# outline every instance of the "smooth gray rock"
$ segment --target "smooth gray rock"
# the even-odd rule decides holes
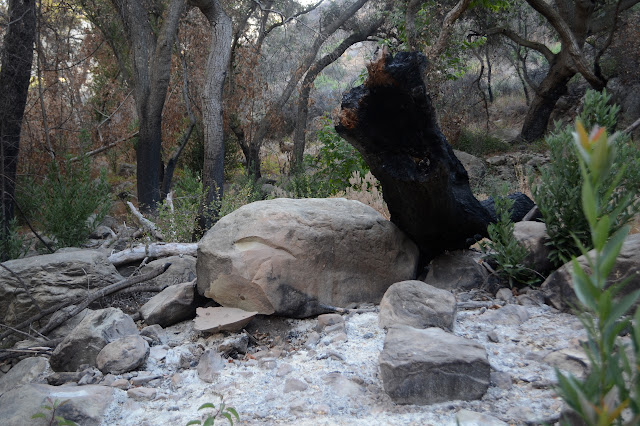
[[[513,304],[509,304],[495,310],[489,310],[482,314],[480,318],[484,321],[486,321],[496,325],[520,325],[529,319],[529,315],[527,309],[523,306]]]
[[[464,409],[462,409],[456,413],[456,422],[458,426],[508,426],[508,424],[494,417],[484,413],[480,413]]]
[[[166,331],[163,327],[157,324],[155,324],[143,328],[140,332],[141,336],[149,338],[151,341],[151,346],[160,345],[166,344],[168,340],[168,335]]]
[[[397,404],[412,404],[423,405],[455,400],[472,400],[482,398],[488,388],[490,381],[490,367],[484,347],[478,343],[448,333],[439,328],[418,329],[406,326],[397,326],[389,329],[384,346],[379,358],[381,375],[385,391]]]
[[[487,171],[487,163],[485,160],[463,151],[456,150],[454,149],[453,151],[455,155],[463,165],[468,174],[470,184],[472,185],[476,184],[483,178]]]
[[[51,366],[54,371],[75,371],[83,364],[95,366],[97,356],[104,346],[122,337],[140,334],[132,318],[116,308],[107,308],[90,312],[54,350],[50,359]]]
[[[218,352],[209,348],[201,356],[197,366],[197,372],[200,379],[209,383],[215,382],[220,372],[224,369],[226,364],[224,360]]]
[[[514,223],[514,230],[513,234],[514,238],[524,246],[528,253],[523,262],[524,264],[545,276],[553,270],[553,265],[549,258],[551,248],[545,244],[549,241],[549,237],[546,231],[546,226],[543,222],[529,221],[523,221]]]
[[[383,329],[397,325],[406,325],[417,328],[438,327],[452,332],[455,319],[456,309],[456,299],[449,291],[439,289],[423,282],[414,280],[395,283],[388,289],[380,303],[379,324]]]
[[[195,279],[194,281],[169,286],[161,292],[154,296],[140,308],[140,313],[146,324],[150,325],[157,324],[163,327],[167,327],[188,319],[194,318],[196,313],[195,288]]]
[[[292,378],[290,378],[285,381],[285,383],[283,391],[285,393],[296,392],[300,392],[306,390],[309,386],[304,382],[298,379]]]
[[[193,281],[196,277],[196,258],[188,255],[172,256],[154,260],[150,262],[141,269],[140,274],[148,273],[160,267],[166,263],[171,263],[171,265],[164,273],[144,284],[149,285],[154,284],[160,287],[176,285]]]
[[[105,374],[121,374],[135,370],[145,362],[149,354],[149,345],[140,335],[129,335],[116,340],[103,347],[96,357],[96,363],[99,370]]]
[[[609,286],[612,282],[618,282],[628,279],[628,282],[620,294],[621,297],[634,291],[640,288],[640,234],[632,234],[627,237],[610,275],[610,279],[607,282]],[[569,262],[551,274],[540,287],[545,293],[550,304],[557,309],[563,310],[567,310],[572,306],[576,306],[579,302],[574,292],[571,274],[572,268],[572,264]],[[590,268],[588,268],[586,258],[580,255],[577,259],[582,268],[589,274],[591,273]],[[594,252],[590,251],[590,256],[593,256]]]
[[[157,390],[153,388],[143,387],[135,387],[137,388],[132,388],[127,391],[127,396],[132,399],[142,401],[155,399],[157,395]]]
[[[105,413],[114,401],[115,389],[110,387],[97,385],[78,386],[65,386],[59,387],[42,384],[30,384],[8,391],[0,397],[0,418],[3,426],[23,426],[29,423],[32,415],[42,411],[47,416],[49,411],[43,408],[44,403],[48,404],[47,397],[54,401],[69,401],[57,409],[56,414],[83,426],[97,426],[101,424]]]
[[[378,303],[389,285],[395,282],[414,278],[418,261],[418,250],[414,243],[395,226],[370,207],[356,201],[337,199],[280,199],[261,201],[246,205],[223,218],[207,232],[198,244],[197,271],[198,292],[225,306],[266,314],[274,314],[291,317],[306,317],[327,312],[326,305],[343,307],[351,303]]]
[[[95,290],[109,285],[123,279],[112,264],[108,262],[107,258],[102,252],[91,250],[76,250],[7,261],[3,264],[20,277],[28,288],[31,295],[43,310],[76,297],[86,296],[87,291]],[[12,326],[17,324],[38,313],[39,311],[13,274],[4,269],[0,269],[0,323]]]
[[[345,323],[344,319],[341,315],[333,313],[328,314],[322,314],[317,317],[317,324],[315,330],[319,333],[330,327],[336,326],[341,326],[343,331],[345,327]]]
[[[489,272],[479,263],[481,258],[481,254],[468,250],[459,250],[445,253],[440,255],[432,260],[425,282],[437,288],[448,290],[467,290],[480,288],[486,283],[489,278]]]
[[[10,390],[29,383],[46,383],[46,375],[50,370],[49,362],[47,358],[43,357],[31,357],[22,360],[12,367],[8,372],[8,373],[0,377],[0,396]]]

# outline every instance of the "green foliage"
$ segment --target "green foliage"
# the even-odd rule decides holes
[[[501,278],[508,280],[509,286],[513,288],[516,285],[529,285],[539,283],[542,277],[535,271],[525,264],[525,259],[528,253],[524,246],[517,241],[513,234],[514,230],[514,224],[510,218],[510,211],[513,206],[514,201],[504,196],[495,196],[495,209],[498,217],[498,221],[488,226],[489,241],[481,243],[482,251],[491,258],[498,264],[497,272]]]
[[[625,170],[620,170],[618,178],[606,183],[606,169],[611,167],[616,156],[616,146],[607,136],[606,132],[594,133],[590,138],[579,122],[575,139],[580,155],[578,159],[583,180],[581,191],[582,210],[588,222],[590,241],[596,254],[589,256],[587,247],[577,242],[593,274],[588,276],[574,257],[572,261],[574,290],[581,304],[580,318],[589,338],[583,346],[592,366],[584,380],[556,371],[558,378],[557,392],[587,425],[636,424],[640,423],[640,309],[636,309],[633,322],[627,313],[640,297],[640,289],[622,297],[618,297],[628,280],[607,286],[607,279],[612,270],[629,230],[627,225],[614,230],[613,224],[615,213],[609,215],[604,208],[610,203]],[[618,205],[621,210],[632,203],[632,196],[628,196]],[[630,331],[631,341],[628,345],[619,336],[626,331]],[[633,352],[630,358],[626,352]]]
[[[78,246],[85,242],[90,233],[97,227],[107,213],[111,205],[109,189],[104,169],[98,179],[92,179],[90,169],[90,159],[86,157],[81,158],[74,162],[68,157],[59,165],[55,160],[50,163],[47,175],[41,182],[36,182],[31,179],[27,179],[23,182],[24,186],[19,192],[18,202],[27,216],[38,224],[46,234],[55,237],[58,247]]]
[[[9,260],[18,258],[24,255],[28,250],[28,246],[26,243],[26,238],[18,233],[17,219],[14,217],[9,224],[8,234],[0,242],[0,246],[2,253],[6,255],[6,259]]]
[[[227,190],[223,194],[222,200],[215,201],[218,212],[218,219],[225,216],[230,213],[247,204],[264,199],[264,195],[261,189],[261,181],[256,179],[252,176],[247,176],[243,176]]]
[[[50,411],[49,415],[43,412],[39,412],[35,414],[30,418],[35,419],[41,418],[48,422],[47,424],[50,426],[56,425],[61,426],[76,426],[77,424],[71,420],[67,420],[62,416],[56,415],[56,411],[61,407],[69,402],[69,399],[61,402],[57,400],[53,401],[47,396],[47,402],[40,408]]]
[[[466,129],[463,129],[457,141],[453,144],[454,148],[476,156],[484,156],[490,154],[494,154],[503,152],[507,152],[510,148],[509,144],[496,137],[489,135],[482,131]]]
[[[209,426],[214,425],[215,420],[220,416],[224,417],[228,421],[231,426],[233,425],[233,418],[235,417],[236,421],[239,421],[239,416],[236,410],[232,407],[226,405],[222,397],[220,399],[220,404],[217,408],[213,403],[205,403],[198,408],[198,411],[205,409],[209,409],[213,410],[211,413],[202,415],[202,419],[192,420],[187,423],[187,426],[192,425],[200,425]]]
[[[580,169],[577,150],[572,141],[571,127],[567,126],[563,129],[558,127],[546,139],[551,161],[541,172],[539,184],[532,186],[533,197],[541,212],[550,238],[551,251],[550,259],[557,266],[564,264],[573,256],[581,253],[576,239],[587,248],[591,248],[590,233],[588,223],[581,206],[581,191],[583,179]],[[611,216],[611,225],[614,232],[630,221],[640,209],[640,201],[634,201],[621,210],[619,207],[628,193],[637,194],[640,188],[640,153],[628,137],[619,137],[614,142],[619,154],[615,157],[613,166],[603,178],[603,184],[600,188],[601,196],[616,178],[616,170],[626,170],[614,192],[603,207],[603,212]],[[584,107],[579,119],[589,128],[598,125],[613,131],[615,127],[618,107],[609,105],[610,96],[603,92],[588,91],[586,97]]]

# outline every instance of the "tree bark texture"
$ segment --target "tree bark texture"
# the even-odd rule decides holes
[[[443,251],[469,247],[478,235],[485,236],[487,226],[494,218],[474,197],[469,186],[468,175],[438,127],[435,112],[422,79],[427,62],[423,54],[402,52],[393,57],[383,48],[375,61],[368,66],[369,76],[363,85],[355,88],[343,96],[341,113],[336,131],[358,149],[376,177],[381,183],[392,221],[419,245],[423,265]]]
[[[36,30],[35,0],[10,0],[8,5],[9,23],[6,28],[1,52],[0,85],[0,188],[1,213],[0,245],[7,241],[10,223],[14,216],[14,201],[21,128],[31,75],[33,52]],[[9,251],[1,245],[0,256],[0,261],[5,261]]]

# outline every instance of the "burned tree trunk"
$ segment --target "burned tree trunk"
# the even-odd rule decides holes
[[[419,245],[424,265],[445,250],[467,248],[479,236],[486,236],[487,228],[493,217],[472,194],[467,173],[438,127],[435,113],[422,78],[427,59],[419,53],[399,53],[393,58],[384,48],[368,67],[369,76],[363,85],[353,89],[343,97],[341,113],[336,131],[358,149],[374,174],[381,183],[392,221]]]

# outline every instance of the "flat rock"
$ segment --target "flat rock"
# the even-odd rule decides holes
[[[480,413],[464,409],[462,409],[456,413],[456,421],[458,426],[508,426],[508,424],[494,417],[484,413]]]
[[[456,299],[449,291],[439,289],[423,282],[415,281],[405,281],[393,284],[386,292],[380,304],[379,323],[381,327],[386,328],[396,325],[406,325],[417,328],[439,327],[452,332],[456,311]]]
[[[132,399],[141,401],[148,400],[152,400],[156,398],[157,394],[157,390],[153,388],[143,387],[130,388],[132,389],[127,390],[127,396]]]
[[[169,326],[185,320],[194,318],[196,311],[195,288],[195,279],[190,282],[182,283],[169,286],[153,297],[140,308],[140,313],[146,324],[150,325],[157,324],[163,327]]]
[[[425,282],[437,288],[449,290],[467,290],[481,288],[487,281],[489,277],[489,273],[480,263],[481,259],[481,255],[475,252],[467,250],[460,250],[444,253],[432,260]]]
[[[357,201],[341,199],[276,199],[251,203],[224,217],[209,230],[198,244],[197,272],[199,293],[211,298],[222,305],[265,314],[274,314],[291,317],[306,317],[327,312],[327,306],[346,306],[352,303],[378,303],[391,283],[414,278],[418,261],[418,248],[398,228],[371,208]]]
[[[49,362],[47,358],[43,357],[31,357],[22,360],[12,367],[7,374],[0,377],[0,396],[10,390],[29,383],[44,383],[46,379],[46,375],[50,370]]]
[[[520,325],[529,319],[529,315],[526,308],[522,306],[513,304],[509,304],[495,310],[490,310],[482,314],[481,316],[483,320],[496,325]]]
[[[472,400],[482,398],[488,388],[490,381],[490,367],[484,347],[478,343],[448,333],[439,328],[418,329],[406,326],[397,326],[389,329],[384,346],[379,358],[381,376],[386,393],[398,404],[412,404],[423,405],[455,400]]]
[[[304,382],[298,379],[292,378],[290,378],[285,381],[283,392],[285,393],[294,392],[300,392],[306,390],[309,386]]]
[[[149,354],[149,345],[140,335],[129,335],[107,344],[98,354],[96,358],[96,365],[103,373],[120,374],[135,370],[145,362]]]
[[[225,361],[217,351],[208,348],[201,356],[196,369],[199,377],[202,380],[209,383],[213,383],[218,376],[220,371],[224,369],[226,364]]]
[[[200,331],[211,332],[228,331],[233,332],[242,330],[255,316],[259,312],[248,312],[238,308],[220,307],[211,307],[209,308],[197,308],[194,329]]]

